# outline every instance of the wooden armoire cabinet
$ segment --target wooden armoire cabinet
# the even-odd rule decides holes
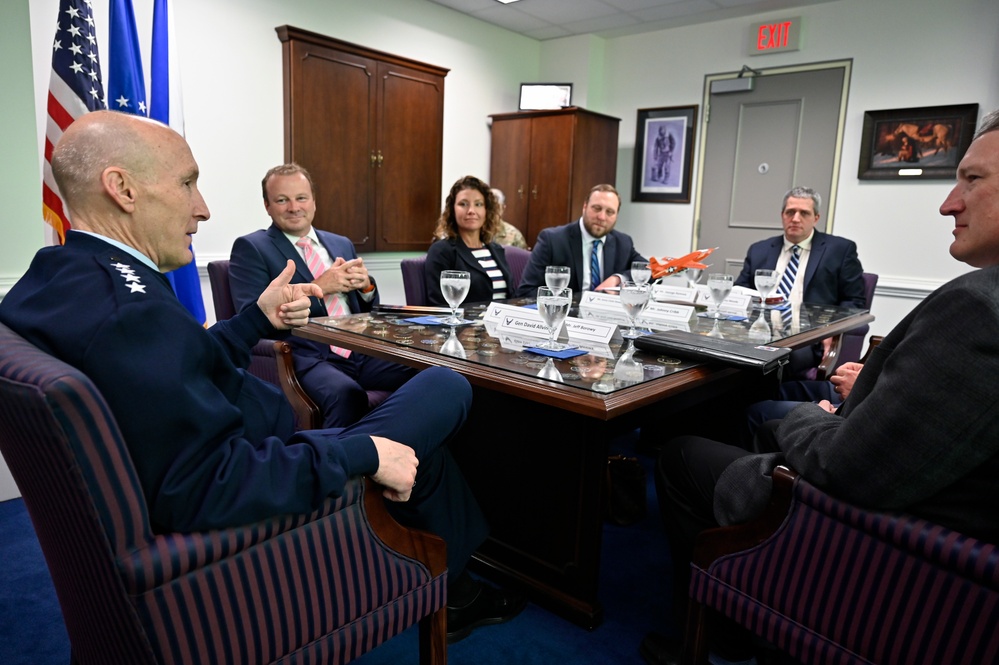
[[[533,246],[541,229],[564,224],[579,217],[588,192],[595,184],[615,184],[620,119],[575,107],[557,110],[529,111],[491,115],[491,156],[490,185],[502,189],[506,198],[505,219],[524,233],[529,246]]]
[[[315,182],[317,209],[314,226],[351,238],[358,252],[383,251],[424,251],[429,246],[432,230],[441,210],[441,187],[444,79],[447,69],[374,50],[289,26],[275,28],[283,45],[285,132],[285,160],[299,163],[310,171]]]

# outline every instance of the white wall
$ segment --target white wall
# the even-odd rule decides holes
[[[35,112],[31,71],[27,64],[31,47],[27,3],[18,3],[12,6],[5,6],[0,24],[0,62],[8,63],[0,69],[0,88],[3,92],[3,104],[0,108],[4,129],[0,135],[0,196],[5,208],[0,227],[5,241],[0,244],[0,298],[23,271],[35,250],[43,241],[44,236],[40,212],[41,191],[38,154],[34,131]],[[20,496],[7,467],[0,457],[0,501]]]
[[[701,103],[705,74],[738,71],[744,63],[756,68],[854,58],[834,231],[857,241],[865,269],[881,274],[872,332],[886,333],[926,292],[966,269],[948,256],[950,222],[935,213],[950,186],[947,182],[860,182],[855,178],[864,110],[976,102],[986,111],[999,106],[999,4],[992,0],[837,0],[796,10],[606,40],[588,35],[540,43],[476,21],[426,0],[175,0],[182,57],[187,135],[202,171],[202,187],[214,217],[202,226],[195,240],[199,266],[228,255],[233,238],[268,224],[259,199],[258,181],[268,167],[283,161],[283,126],[281,48],[273,28],[287,24],[452,69],[445,83],[444,190],[462,173],[489,174],[488,114],[516,110],[519,83],[533,80],[574,81],[574,98],[589,109],[622,118],[617,183],[623,193],[631,189],[636,109]],[[42,241],[40,210],[40,155],[56,0],[5,0],[0,27],[4,105],[2,194],[6,211],[0,255],[0,297],[19,276]],[[618,228],[633,235],[640,250],[652,254],[674,253],[692,246],[693,204],[631,203],[626,193]],[[749,27],[754,21],[795,15],[803,17],[803,47],[797,52],[749,57]],[[396,267],[400,255],[368,255],[366,259],[383,287],[383,300],[402,302],[401,280]],[[106,58],[107,3],[94,3],[102,58]],[[148,35],[152,0],[134,0],[140,32]],[[25,29],[29,13],[31,45],[27,45]],[[3,472],[0,464],[0,499],[4,498]],[[206,308],[211,312],[211,300],[205,284]]]
[[[854,58],[833,232],[857,241],[864,270],[880,274],[878,294],[874,301],[872,333],[885,334],[929,291],[969,268],[948,256],[953,220],[938,216],[939,207],[953,183],[946,181],[898,182],[860,181],[856,178],[864,111],[977,102],[982,114],[999,106],[999,4],[993,0],[841,0],[794,10],[608,40],[604,70],[606,108],[599,110],[622,118],[617,183],[621,192],[631,192],[637,108],[702,104],[705,74],[739,71],[743,64],[759,68]],[[692,244],[694,205],[630,203],[626,194],[618,227],[634,236],[639,250],[656,254],[683,251]],[[803,21],[802,46],[800,51],[748,57],[749,27],[754,21],[801,15]],[[543,53],[554,47],[545,42]]]

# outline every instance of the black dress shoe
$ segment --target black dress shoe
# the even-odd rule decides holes
[[[526,599],[514,593],[479,583],[479,587],[473,599],[461,607],[447,606],[447,620],[448,628],[447,639],[448,643],[455,643],[465,638],[475,629],[482,626],[504,623],[516,617],[526,606]]]
[[[651,632],[645,636],[640,646],[640,653],[644,661],[649,665],[679,665],[683,646],[677,641],[655,632]]]

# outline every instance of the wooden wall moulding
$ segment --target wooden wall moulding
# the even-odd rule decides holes
[[[490,115],[492,122],[490,185],[503,190],[506,198],[505,219],[523,232],[532,248],[542,228],[560,225],[579,218],[587,194],[595,184],[615,184],[620,119],[575,107],[556,110],[530,111]]]
[[[444,79],[449,70],[289,26],[281,26],[275,29],[282,44],[285,132],[285,160],[297,162],[309,170],[315,180],[317,209],[314,226],[349,237],[359,252],[384,251],[426,251],[441,205]]]

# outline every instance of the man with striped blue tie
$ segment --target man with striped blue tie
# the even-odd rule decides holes
[[[754,289],[754,274],[757,269],[774,269],[782,275],[777,292],[790,301],[864,308],[865,304],[863,269],[858,257],[856,245],[853,241],[816,230],[820,217],[821,196],[811,188],[798,186],[784,194],[781,212],[784,234],[753,243],[750,247],[741,272],[735,281],[735,285]],[[817,344],[812,347],[793,352],[786,375],[788,379],[799,378],[822,360],[823,344]]]
[[[599,184],[592,188],[583,204],[580,218],[561,226],[545,228],[540,232],[517,291],[519,297],[534,296],[539,286],[545,286],[545,267],[552,265],[570,266],[569,288],[575,293],[585,290],[601,291],[618,287],[622,281],[630,280],[632,262],[647,261],[636,251],[631,237],[614,229],[621,204],[620,195],[611,184]]]

